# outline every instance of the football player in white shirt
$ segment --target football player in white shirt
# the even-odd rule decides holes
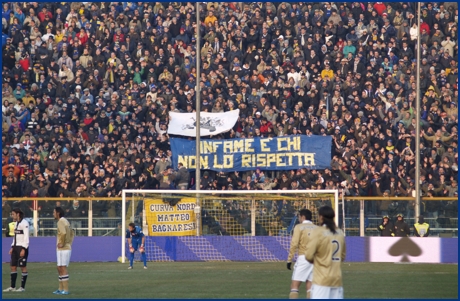
[[[310,299],[310,290],[312,282],[313,264],[309,263],[305,258],[306,246],[310,238],[311,233],[317,226],[312,223],[312,212],[307,209],[302,209],[299,213],[300,224],[296,225],[294,229],[289,253],[287,263],[287,267],[290,271],[292,262],[292,261],[297,250],[298,253],[298,257],[294,267],[293,276],[292,274],[291,290],[289,295],[289,299],[298,299],[299,289],[301,282],[306,282],[307,299]]]
[[[27,263],[29,244],[29,223],[24,219],[24,215],[23,211],[19,208],[14,208],[11,213],[14,222],[16,222],[14,230],[14,236],[11,249],[10,249],[9,253],[11,256],[10,266],[11,268],[11,286],[2,292],[25,292],[25,286],[28,274],[27,269]],[[22,275],[21,282],[21,286],[16,289],[17,269],[18,265],[21,269]]]

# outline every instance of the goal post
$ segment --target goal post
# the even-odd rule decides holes
[[[187,244],[191,244],[202,236],[231,236],[238,240],[245,240],[246,245],[254,242],[249,241],[249,237],[262,236],[288,237],[282,239],[288,243],[288,239],[297,220],[297,214],[299,210],[306,208],[311,210],[313,214],[313,222],[318,223],[318,208],[324,205],[329,205],[333,207],[335,212],[335,223],[339,228],[339,195],[338,190],[122,190],[122,212],[121,231],[122,235],[121,252],[121,261],[124,263],[128,255],[125,234],[129,223],[134,222],[143,228],[144,235],[149,236],[146,240],[146,249],[148,261],[163,261],[174,260],[162,252],[162,248],[171,248],[158,245],[171,236],[178,236]],[[205,252],[206,246],[196,246]],[[135,259],[140,256],[136,253]],[[219,260],[212,258],[208,260]]]

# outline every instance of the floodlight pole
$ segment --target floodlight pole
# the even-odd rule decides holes
[[[415,108],[416,114],[416,120],[415,143],[415,159],[416,163],[415,182],[415,210],[414,223],[420,214],[420,157],[420,114],[421,110],[420,101],[421,101],[420,96],[421,91],[420,84],[420,77],[421,45],[421,37],[420,32],[421,20],[421,4],[422,3],[418,2],[417,19],[418,24],[417,41],[416,64],[417,71],[416,76],[416,104]]]
[[[126,248],[125,242],[126,224],[126,201],[125,203],[126,198],[126,194],[125,190],[122,190],[122,211],[124,215],[123,217],[122,215],[122,231],[121,236],[122,242],[121,247],[122,245],[121,253],[122,263],[125,263],[126,252],[125,248]]]
[[[201,169],[200,150],[200,112],[201,108],[200,107],[200,67],[201,53],[200,49],[201,37],[201,32],[200,9],[200,2],[196,2],[196,163],[195,182],[196,190],[200,190],[200,167]],[[200,218],[198,213],[196,216],[196,235],[200,237]],[[198,194],[196,200],[196,205],[200,207],[200,200]]]
[[[343,231],[345,237],[346,235],[346,228],[345,211],[345,204],[344,193],[344,189],[342,189],[342,211],[343,227]]]

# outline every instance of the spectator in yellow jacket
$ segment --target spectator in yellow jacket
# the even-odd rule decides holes
[[[325,64],[325,68],[326,69],[322,70],[321,74],[321,78],[324,79],[326,76],[330,78],[328,79],[332,79],[334,75],[334,73],[332,69],[331,69],[329,64],[327,63]]]
[[[217,21],[217,18],[214,16],[213,11],[209,11],[208,14],[208,16],[206,17],[204,22],[206,26],[210,23],[212,24],[210,25],[214,25],[214,22]]]

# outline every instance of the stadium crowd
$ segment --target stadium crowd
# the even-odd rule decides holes
[[[347,196],[412,196],[415,173],[420,172],[423,196],[457,196],[458,148],[458,84],[457,3],[427,2],[422,6],[421,27],[417,27],[416,3],[404,2],[240,3],[208,2],[201,4],[201,46],[196,50],[196,25],[195,5],[191,3],[129,2],[92,3],[84,2],[61,3],[11,2],[2,6],[2,178],[2,197],[119,196],[122,189],[194,189],[194,175],[183,166],[173,171],[167,131],[169,111],[193,112],[195,108],[195,84],[200,81],[201,111],[224,112],[240,108],[239,120],[231,131],[213,138],[223,139],[293,135],[332,135],[333,141],[331,167],[324,170],[301,169],[281,173],[257,171],[246,173],[224,173],[205,171],[201,180],[202,189],[342,189]],[[369,204],[369,213],[411,212],[412,202],[383,202]],[[457,202],[426,202],[426,217],[436,217],[440,214],[457,216]],[[417,38],[421,38],[421,112],[415,111]],[[101,216],[116,216],[120,209],[115,203],[100,202],[94,209]],[[421,137],[421,170],[415,170],[415,134]],[[85,202],[71,202],[67,210],[76,216],[85,215]],[[195,64],[198,55],[202,60],[201,76],[197,80]],[[40,204],[40,216],[46,216],[52,208],[45,203]],[[415,114],[421,114],[421,133],[415,132]]]

